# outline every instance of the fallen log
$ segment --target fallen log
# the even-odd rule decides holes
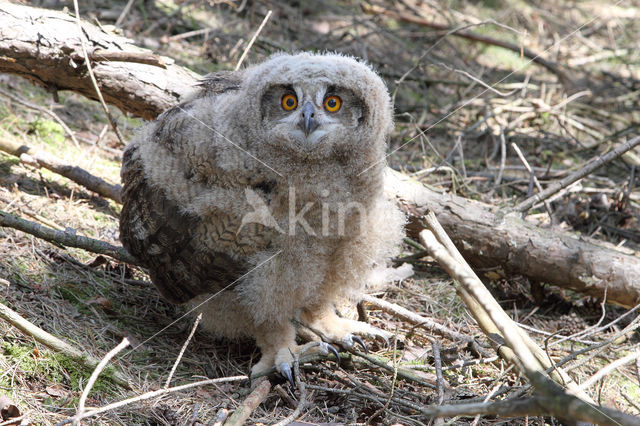
[[[640,258],[626,254],[589,238],[551,229],[543,229],[521,219],[518,212],[507,212],[486,204],[450,194],[443,194],[430,190],[411,178],[389,169],[386,182],[386,193],[396,197],[414,213],[410,220],[407,230],[409,235],[415,239],[424,227],[418,217],[430,210],[434,212],[449,236],[468,262],[476,268],[488,269],[503,276],[522,275],[534,281],[547,283],[574,290],[601,299],[606,291],[607,302],[630,308],[640,302]]]
[[[0,72],[17,74],[45,87],[54,93],[59,90],[71,90],[92,99],[97,99],[96,91],[87,73],[82,50],[80,36],[75,17],[63,12],[0,2]],[[89,41],[87,48],[92,68],[106,102],[134,115],[148,119],[152,119],[163,111],[174,105],[179,98],[191,89],[198,75],[173,63],[172,59],[159,57],[148,50],[133,45],[130,39],[108,32],[83,20],[82,27]]]
[[[449,235],[470,264],[477,268],[489,268],[506,276],[517,273],[534,281],[552,284],[600,298],[606,293],[608,301],[628,308],[640,302],[640,259],[587,238],[560,231],[541,229],[522,220],[516,215],[486,204],[449,194],[440,194],[389,169],[387,185],[389,193],[419,214],[433,210]],[[72,90],[94,99],[95,91],[80,58],[82,53],[75,21],[65,13],[0,2],[0,71],[17,74],[43,85],[61,90]],[[83,27],[92,45],[100,48],[92,53],[93,68],[105,100],[126,112],[149,119],[175,104],[192,90],[199,76],[174,64],[163,66],[157,61],[150,65],[150,52],[133,45],[130,41],[84,22]],[[413,218],[408,229],[410,235],[416,237],[423,227],[417,219]]]

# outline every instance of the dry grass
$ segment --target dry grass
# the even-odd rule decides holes
[[[509,144],[519,145],[544,186],[619,142],[618,135],[638,133],[640,90],[640,72],[637,45],[640,9],[625,1],[614,7],[600,1],[556,5],[500,1],[446,3],[430,1],[375,2],[378,6],[456,26],[475,24],[465,30],[523,45],[566,67],[571,83],[566,87],[544,68],[526,63],[518,54],[385,17],[364,15],[356,2],[324,0],[316,3],[220,2],[192,1],[169,20],[161,20],[177,6],[171,2],[137,2],[123,23],[126,34],[199,72],[233,68],[249,38],[269,8],[275,12],[248,56],[248,62],[257,62],[276,50],[337,50],[368,59],[386,80],[395,99],[397,128],[391,142],[389,162],[395,168],[416,174],[425,184],[508,207],[527,195],[529,178]],[[0,287],[0,300],[36,324],[100,359],[126,335],[137,349],[117,356],[116,363],[129,375],[136,392],[161,388],[193,320],[182,316],[184,311],[161,300],[141,270],[109,261],[95,263],[95,256],[80,250],[65,250],[10,229],[0,229],[0,277],[12,283],[9,288]],[[393,375],[366,365],[356,358],[338,368],[329,360],[303,366],[304,382],[320,387],[351,390],[347,393],[310,389],[310,406],[301,420],[310,422],[422,424],[428,419],[392,402],[385,413],[368,396],[394,395],[419,404],[435,403],[435,391],[404,380],[393,383]],[[73,414],[83,387],[90,374],[0,321],[0,394],[9,395],[31,423],[52,424]],[[75,228],[80,233],[117,244],[118,207],[51,173],[19,164],[16,159],[0,154],[0,208],[49,225]],[[553,202],[556,225],[634,250],[639,248],[637,171],[638,157],[629,155],[581,181]],[[56,111],[84,142],[77,150],[49,118],[9,102],[0,105],[0,128],[30,146],[47,150],[110,181],[117,182],[121,147],[110,130],[100,137],[107,122],[98,105],[71,94],[63,94]],[[507,282],[491,282],[492,290],[509,314],[526,325],[553,333],[569,334],[596,324],[602,315],[600,304],[581,295],[533,285],[515,276]],[[233,409],[248,391],[246,385],[230,384],[179,393],[111,412],[95,420],[95,424],[207,424],[221,408]],[[483,338],[453,290],[448,276],[431,262],[418,261],[416,277],[388,290],[384,297],[462,333]],[[202,376],[215,377],[246,373],[259,354],[252,342],[222,342],[198,331],[179,367],[173,383],[183,383]],[[525,381],[499,361],[446,371],[447,401],[481,400],[492,390],[499,399],[523,388]],[[376,354],[412,366],[424,381],[433,381],[431,335],[375,310],[371,321],[403,337],[396,353],[372,344]],[[639,373],[632,366],[622,367],[588,391],[596,401],[638,415]],[[571,371],[580,381],[639,345],[640,339],[636,331]],[[250,421],[269,423],[285,417],[294,409],[273,392],[252,416]],[[46,107],[52,102],[48,93],[14,77],[0,76],[10,92]],[[81,5],[84,16],[93,13],[104,25],[113,23],[126,2],[95,0]],[[99,381],[87,404],[97,406],[132,395],[106,381]],[[443,365],[476,357],[460,343],[441,339]],[[600,342],[637,317],[637,312],[615,326],[581,338]],[[568,341],[550,349],[556,361],[586,344]],[[478,424],[525,424],[525,419],[484,418]],[[117,116],[127,138],[138,120]],[[602,325],[621,315],[623,310],[607,305]],[[547,227],[550,218],[539,209],[528,217]],[[180,35],[206,27],[208,34],[186,37]],[[149,36],[140,35],[153,22],[161,22]],[[450,419],[453,424],[468,424],[470,418]],[[501,133],[505,136],[504,158],[501,162]],[[489,18],[503,25],[477,24]],[[542,346],[547,335],[533,334]],[[491,90],[463,73],[492,86]]]

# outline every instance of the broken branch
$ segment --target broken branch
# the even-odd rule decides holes
[[[37,151],[25,145],[21,145],[4,136],[0,136],[0,150],[17,157],[25,163],[35,167],[42,167],[67,178],[88,189],[114,201],[121,203],[121,186],[117,185],[111,184],[79,167],[66,164],[60,160],[43,151]]]
[[[124,262],[136,265],[141,264],[124,247],[112,245],[106,242],[88,237],[75,234],[75,230],[69,229],[62,231],[57,230],[43,226],[37,223],[25,220],[4,211],[0,211],[0,227],[10,227],[30,234],[47,241],[69,247],[81,248],[90,252],[107,255]]]

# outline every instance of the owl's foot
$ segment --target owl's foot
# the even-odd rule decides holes
[[[276,371],[289,381],[292,386],[295,386],[295,378],[293,372],[295,359],[305,356],[318,354],[326,357],[330,352],[334,354],[339,362],[339,353],[333,346],[325,342],[318,342],[314,341],[303,345],[291,344],[276,348],[272,346],[268,348],[261,347],[262,357],[258,363],[251,368],[251,377],[261,376],[267,371],[275,367]]]
[[[293,371],[293,366],[296,358],[317,354],[318,355],[327,356],[330,352],[334,354],[339,363],[339,353],[333,346],[325,342],[317,342],[313,341],[303,345],[299,345],[292,349],[284,348],[279,351],[275,358],[275,363],[276,369],[281,375],[287,379],[292,386],[295,386],[295,383]]]
[[[327,309],[320,316],[316,313],[303,315],[303,321],[307,326],[321,337],[323,341],[334,343],[339,345],[347,349],[353,348],[355,344],[360,345],[366,353],[368,348],[360,336],[365,336],[371,338],[381,338],[389,347],[389,338],[393,335],[367,323],[338,317],[331,309]]]

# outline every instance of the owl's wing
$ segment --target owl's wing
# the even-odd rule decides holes
[[[199,85],[204,93],[205,95],[212,94],[221,94],[231,90],[236,90],[240,88],[242,72],[234,71],[219,71],[205,75],[201,81],[200,79]]]
[[[208,224],[203,223],[203,219],[194,214],[185,213],[174,201],[166,197],[163,190],[150,184],[145,176],[142,161],[136,153],[137,147],[132,145],[125,151],[122,170],[123,194],[124,201],[120,221],[120,237],[125,247],[148,267],[152,281],[167,300],[174,303],[184,303],[201,294],[215,292],[236,281],[246,272],[247,266],[226,253],[212,250],[204,245],[203,236]]]

